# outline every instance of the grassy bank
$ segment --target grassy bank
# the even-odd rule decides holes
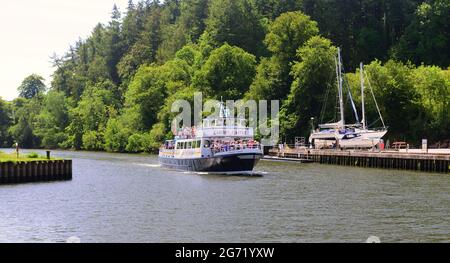
[[[0,163],[2,162],[6,162],[33,161],[38,161],[49,160],[45,157],[47,156],[38,155],[37,153],[31,153],[19,154],[19,158],[18,159],[16,153],[8,153],[0,152]],[[56,160],[55,158],[51,158],[50,160]]]

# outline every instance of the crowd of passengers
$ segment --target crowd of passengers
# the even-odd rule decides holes
[[[224,152],[236,150],[249,149],[258,148],[259,146],[259,142],[252,140],[245,141],[243,140],[237,140],[235,141],[216,141],[212,142],[211,147],[211,149],[215,152]]]
[[[206,141],[204,147],[205,148],[210,148],[215,152],[224,152],[236,150],[249,149],[259,148],[259,142],[254,140],[245,140],[225,141],[218,140],[214,141]],[[167,141],[163,146],[163,148],[172,150],[176,147],[175,146],[173,141]]]

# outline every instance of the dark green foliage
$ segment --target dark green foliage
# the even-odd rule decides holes
[[[205,31],[209,34],[213,47],[218,47],[225,43],[242,48],[246,51],[256,55],[261,55],[265,51],[261,41],[264,39],[265,33],[261,15],[257,11],[253,1],[249,0],[210,0],[209,15],[206,21],[207,26]]]
[[[414,63],[419,64],[424,63],[428,65],[434,64],[445,67],[450,64],[450,52],[449,50],[450,42],[449,38],[450,34],[450,0],[433,0],[431,1],[422,3],[417,9],[411,23],[397,45],[393,50],[394,56],[399,59],[412,61]]]
[[[302,9],[303,5],[303,1],[301,0],[254,0],[257,9],[261,15],[269,19],[273,20],[282,14],[286,12],[294,11],[298,11]]]
[[[29,99],[19,98],[13,101],[12,109],[14,112],[13,125],[9,128],[9,132],[14,141],[18,143],[21,147],[26,148],[40,147],[40,140],[36,135],[34,129],[34,125],[36,118],[40,112],[41,108],[41,102],[36,96],[35,98]]]
[[[350,69],[358,68],[359,62],[369,62],[375,59],[387,59],[389,54],[389,48],[396,44],[404,32],[406,27],[410,24],[412,16],[416,7],[422,0],[404,0],[388,1],[366,0],[359,1],[347,0],[303,0],[303,6],[302,10],[314,20],[318,22],[322,35],[330,39],[338,46],[342,48],[344,61]]]
[[[335,47],[342,47],[345,72],[354,72],[361,61],[368,65],[366,69],[390,131],[388,138],[417,141],[424,137],[433,142],[449,138],[450,87],[449,52],[449,0],[406,0],[386,1],[364,0],[200,0],[131,1],[124,15],[114,6],[109,23],[96,25],[88,39],[76,41],[63,56],[52,55],[55,71],[47,93],[42,78],[36,75],[26,77],[19,89],[21,97],[11,102],[0,101],[0,146],[9,147],[15,140],[23,147],[67,148],[121,152],[154,152],[163,140],[172,136],[171,125],[176,113],[171,112],[171,106],[177,99],[184,99],[192,104],[194,92],[203,92],[204,99],[232,99],[281,100],[281,127],[283,139],[292,140],[294,136],[307,136],[310,129],[310,118],[315,117],[317,121],[331,121],[334,116],[335,101],[331,99],[326,103],[326,112],[321,112],[327,91],[330,99],[335,96],[336,86],[334,63]],[[346,74],[356,101],[360,100],[359,93],[359,72]],[[378,125],[375,105],[369,100],[367,105],[368,119]]]
[[[312,37],[318,34],[319,30],[316,22],[312,21],[309,17],[300,12],[289,12],[281,15],[271,24],[269,31],[265,39],[265,43],[268,49],[273,55],[270,59],[263,58],[258,68],[256,77],[247,96],[248,99],[264,99],[268,100],[277,99],[285,99],[289,92],[293,80],[291,74],[290,75],[292,63],[296,58],[297,49]]]
[[[410,64],[403,64],[399,62],[389,61],[384,65],[377,61],[366,67],[373,87],[381,105],[381,109],[386,121],[390,127],[389,132],[389,137],[404,140],[412,140],[417,142],[424,138],[444,138],[448,137],[449,127],[449,121],[448,116],[450,109],[449,105],[450,93],[450,81],[449,70],[444,71],[437,67],[428,67],[422,66],[417,68]],[[372,120],[377,120],[373,116]]]
[[[59,148],[62,143],[66,141],[67,137],[65,133],[65,127],[69,124],[68,108],[65,96],[62,92],[50,91],[44,99],[43,106],[39,114],[36,118],[34,125],[34,131],[36,135],[41,139],[41,146],[45,148]]]
[[[34,74],[25,78],[22,83],[18,89],[20,98],[31,99],[40,95],[45,92],[46,87],[45,86],[43,77]]]
[[[297,54],[298,60],[294,65],[292,69],[292,74],[295,80],[292,84],[291,90],[287,100],[284,104],[281,111],[281,120],[282,134],[291,138],[298,136],[308,136],[310,128],[310,118],[320,116],[321,110],[324,103],[324,96],[329,88],[333,87],[335,83],[335,75],[334,70],[336,50],[328,39],[316,36],[307,41],[303,47],[299,49]]]
[[[8,128],[12,123],[12,109],[10,104],[4,101],[0,98],[0,147],[10,147],[12,144],[12,140],[10,135],[8,132]]]
[[[254,77],[255,73],[256,60],[254,56],[239,48],[226,44],[221,47],[213,51],[208,59],[200,70],[196,74],[193,81],[193,86],[199,90],[201,90],[209,97],[229,99],[236,100],[242,98],[242,94],[247,91]]]

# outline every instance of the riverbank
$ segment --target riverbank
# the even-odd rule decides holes
[[[48,159],[44,156],[42,156],[36,153],[32,153],[22,154],[17,155],[16,153],[9,153],[1,152],[0,150],[0,163],[5,162],[19,162],[36,161],[55,160],[54,158]]]

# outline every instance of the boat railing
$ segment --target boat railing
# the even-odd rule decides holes
[[[285,150],[289,150],[293,149],[297,150],[310,149],[311,145],[306,143],[304,144],[281,144],[275,145],[272,147],[271,147],[272,149]]]
[[[240,151],[245,150],[261,150],[261,145],[259,144],[253,144],[249,143],[248,144],[244,144],[224,145],[220,145],[212,146],[211,149],[213,153],[214,154],[228,152]]]
[[[197,135],[203,137],[225,136],[236,136],[253,137],[254,135],[253,129],[249,127],[229,127],[223,126],[225,127],[211,127],[201,128],[197,130]]]

